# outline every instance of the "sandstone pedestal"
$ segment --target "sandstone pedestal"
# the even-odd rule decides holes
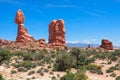
[[[66,33],[64,25],[64,21],[62,20],[53,20],[49,25],[49,41],[48,39],[49,42],[48,43],[53,45],[54,46],[66,46],[65,35]]]
[[[27,30],[24,26],[24,16],[23,12],[19,9],[17,12],[16,16],[15,21],[18,26],[17,36],[16,41],[17,42],[21,42],[34,41],[34,38],[30,35],[29,35]]]

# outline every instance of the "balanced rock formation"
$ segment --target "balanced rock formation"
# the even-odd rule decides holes
[[[17,35],[16,42],[21,42],[34,41],[34,38],[30,35],[29,35],[27,30],[24,26],[24,16],[23,12],[19,9],[16,14],[15,21],[18,26],[18,30]]]
[[[62,20],[53,20],[49,25],[49,41],[48,39],[49,42],[48,43],[53,45],[54,46],[66,46],[65,35],[66,33],[64,25],[64,21]]]
[[[112,42],[108,41],[110,40],[104,39],[103,39],[101,43],[101,46],[100,47],[105,49],[108,50],[113,50],[113,46]]]

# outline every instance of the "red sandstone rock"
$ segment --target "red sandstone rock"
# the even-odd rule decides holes
[[[16,16],[15,21],[18,26],[18,30],[17,35],[16,42],[23,42],[30,41],[34,41],[34,38],[30,35],[29,35],[27,30],[24,26],[24,16],[23,12],[19,9],[17,12]]]
[[[0,39],[0,44],[3,45],[9,45],[11,42],[12,41]]]
[[[54,46],[66,46],[65,35],[66,33],[64,25],[64,21],[62,20],[53,20],[49,25],[49,44],[52,44]]]
[[[46,43],[45,39],[40,39],[38,40],[40,44],[46,44]]]
[[[110,40],[104,39],[103,39],[100,47],[105,49],[108,50],[113,50],[113,46],[112,42],[108,41]]]

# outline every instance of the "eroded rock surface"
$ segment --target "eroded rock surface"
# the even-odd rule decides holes
[[[30,35],[29,35],[27,30],[24,26],[24,16],[23,12],[19,9],[16,14],[15,21],[18,26],[17,37],[16,38],[16,42],[21,42],[34,41],[34,38]]]
[[[101,46],[100,47],[105,49],[108,50],[113,50],[113,46],[112,42],[108,41],[110,40],[104,39],[103,39],[101,43]]]
[[[62,20],[53,20],[49,25],[49,41],[48,39],[49,42],[48,43],[53,45],[54,46],[66,46],[65,36],[66,32],[65,30],[64,21]]]

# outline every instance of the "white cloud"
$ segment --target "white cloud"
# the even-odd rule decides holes
[[[80,43],[80,41],[66,41],[66,43],[71,43],[75,44],[76,43]]]

